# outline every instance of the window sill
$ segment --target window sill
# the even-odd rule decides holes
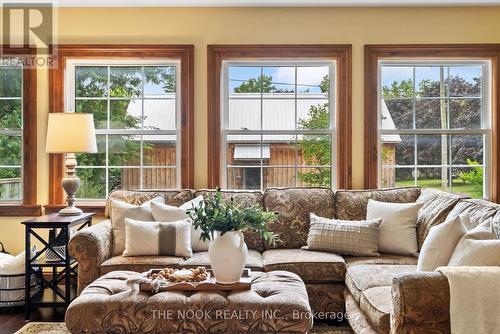
[[[36,205],[11,204],[7,205],[0,205],[0,216],[41,216],[42,214],[42,206],[40,205]]]
[[[93,212],[98,216],[104,216],[105,207],[105,203],[99,204],[101,203],[91,204],[78,204],[77,202],[76,206],[81,209],[85,212]],[[52,213],[56,213],[60,210],[67,206],[65,205],[67,204],[60,204],[56,205],[50,204],[52,205],[44,205],[45,213],[46,214]]]

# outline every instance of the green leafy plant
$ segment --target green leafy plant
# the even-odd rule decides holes
[[[267,212],[262,210],[259,206],[255,205],[247,207],[240,207],[235,203],[233,198],[226,200],[222,198],[222,194],[219,187],[215,194],[210,196],[196,207],[186,210],[193,222],[195,229],[201,229],[202,233],[200,239],[204,241],[209,240],[213,240],[215,231],[219,232],[223,236],[226,232],[252,230],[259,234],[267,243],[274,246],[278,240],[277,235],[267,229],[267,223],[274,221],[278,215],[274,212]]]
[[[320,135],[307,135],[300,138],[297,143],[298,149],[301,153],[306,165],[330,166],[332,162],[331,157],[331,151],[332,145],[330,136]],[[329,103],[313,105],[309,108],[307,117],[298,119],[299,129],[309,130],[324,129],[328,129],[330,125]],[[331,173],[330,168],[314,167],[310,167],[305,172],[299,171],[297,175],[298,179],[308,185],[316,186],[331,187]],[[330,82],[327,74],[320,84],[320,89],[322,93],[328,93]]]
[[[479,167],[475,167],[470,170],[471,171],[461,172],[458,174],[459,178],[463,180],[464,183],[468,183],[473,185],[473,190],[471,195],[475,197],[481,198],[483,195],[483,182],[484,178],[483,173],[483,168]],[[470,159],[466,159],[467,165],[475,166],[479,165],[479,163]]]

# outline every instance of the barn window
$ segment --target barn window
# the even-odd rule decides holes
[[[490,167],[488,162],[491,131],[489,98],[490,94],[490,61],[425,61],[417,63],[398,61],[379,61],[380,76],[379,89],[379,133],[380,185],[384,187],[415,185],[452,192],[465,193],[478,198],[488,197]]]
[[[181,183],[180,167],[180,108],[179,85],[180,61],[174,60],[168,61],[146,60],[138,61],[67,60],[67,73],[66,110],[77,112],[93,113],[98,145],[98,154],[77,154],[78,167],[77,172],[82,182],[77,197],[87,199],[105,199],[108,193],[115,189],[152,189],[179,188]]]
[[[231,189],[264,189],[270,187],[301,186],[322,186],[331,187],[335,182],[334,165],[335,93],[335,61],[222,61],[223,79],[221,85],[223,99],[221,105],[221,156],[222,186]]]

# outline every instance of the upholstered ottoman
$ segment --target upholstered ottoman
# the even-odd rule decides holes
[[[71,333],[238,333],[246,332],[261,333],[306,333],[313,327],[312,316],[305,285],[297,275],[286,271],[276,271],[264,273],[258,272],[252,273],[252,290],[224,292],[196,292],[172,291],[153,294],[139,291],[138,281],[142,278],[139,273],[127,271],[115,271],[102,276],[85,288],[79,297],[72,302],[66,312],[66,326]]]

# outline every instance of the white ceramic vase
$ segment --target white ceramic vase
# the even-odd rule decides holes
[[[248,249],[244,241],[244,234],[240,231],[225,232],[223,236],[217,235],[210,244],[208,252],[210,264],[217,282],[221,284],[232,284],[239,281],[245,265],[248,254]]]

